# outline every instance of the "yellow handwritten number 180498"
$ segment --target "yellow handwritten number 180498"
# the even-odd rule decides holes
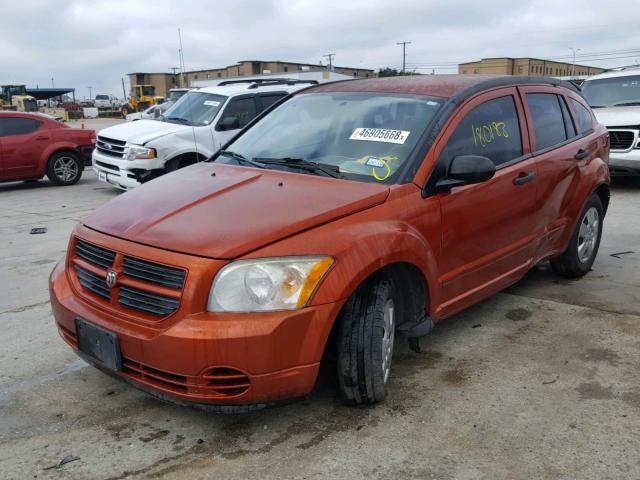
[[[497,137],[508,138],[509,134],[505,124],[505,122],[491,122],[478,127],[472,125],[472,131],[475,146],[479,143],[482,147],[484,147],[493,142]]]

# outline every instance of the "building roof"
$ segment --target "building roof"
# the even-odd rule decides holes
[[[553,63],[568,64],[572,65],[573,63],[571,62],[554,60],[542,59],[534,57],[487,57],[479,60],[470,62],[460,63],[459,66],[463,66],[476,64],[484,61],[507,60],[517,61],[518,60],[525,60],[542,62]],[[599,67],[585,65],[579,64],[575,64],[576,67],[593,68],[604,70],[603,68]]]
[[[26,88],[27,94],[32,96],[38,100],[45,100],[63,95],[70,93],[75,92],[75,88]]]
[[[448,98],[453,97],[463,92],[479,91],[485,88],[518,84],[530,84],[561,85],[575,90],[575,86],[571,86],[566,82],[549,77],[528,77],[505,75],[466,75],[448,74],[446,75],[415,75],[365,79],[335,82],[323,84],[304,90],[316,92],[368,92],[403,93]]]

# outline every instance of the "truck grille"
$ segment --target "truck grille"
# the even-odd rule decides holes
[[[185,270],[131,257],[76,238],[72,257],[73,271],[81,288],[106,300],[114,309],[118,306],[144,314],[142,320],[154,320],[165,317],[176,311],[179,307],[186,276]],[[106,282],[107,272],[113,270],[118,276],[117,284],[110,288]]]
[[[627,150],[631,148],[633,144],[635,137],[635,132],[632,130],[609,130],[610,138],[610,148],[613,150]]]
[[[118,158],[123,158],[124,156],[125,146],[126,142],[109,138],[102,136],[97,137],[96,147],[99,152],[105,155],[112,156]]]

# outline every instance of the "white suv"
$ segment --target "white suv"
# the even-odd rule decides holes
[[[181,98],[157,120],[143,120],[121,124],[101,130],[98,134],[96,147],[92,156],[92,164],[99,180],[124,190],[133,188],[160,175],[209,158],[261,112],[289,94],[317,82],[282,79],[264,80],[238,80],[222,82],[219,86],[190,91]]]
[[[608,128],[610,136],[610,157],[609,166],[612,174],[623,175],[640,175],[640,67],[624,67],[591,77],[582,84],[581,88],[584,96],[592,108],[597,120]]]

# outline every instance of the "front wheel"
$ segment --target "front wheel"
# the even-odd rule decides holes
[[[384,279],[367,282],[360,286],[344,307],[339,319],[338,344],[338,373],[340,390],[347,403],[357,405],[374,403],[384,400],[388,391],[386,387],[390,372],[395,334],[396,320],[396,302],[392,283]]]
[[[601,200],[597,194],[592,194],[580,215],[579,220],[575,228],[569,245],[566,251],[561,255],[551,260],[551,265],[554,272],[560,275],[571,277],[579,277],[585,275],[591,268],[597,255],[601,238],[604,212]]]
[[[58,152],[49,159],[47,170],[47,176],[51,182],[57,185],[65,186],[72,185],[78,182],[82,175],[83,165],[78,156],[70,152]]]

